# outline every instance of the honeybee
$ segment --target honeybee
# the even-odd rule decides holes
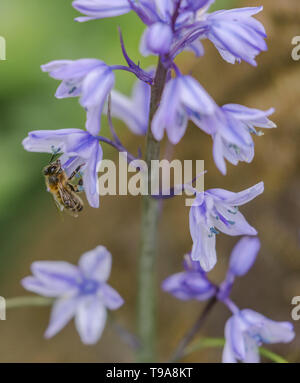
[[[43,171],[45,178],[47,189],[52,195],[58,207],[61,211],[65,209],[69,212],[74,216],[77,217],[79,212],[83,211],[83,203],[81,199],[77,193],[81,191],[80,188],[82,185],[82,178],[77,185],[73,185],[71,182],[74,177],[79,173],[80,169],[84,164],[77,167],[69,178],[66,173],[62,168],[60,160],[58,159],[51,163],[45,167]]]

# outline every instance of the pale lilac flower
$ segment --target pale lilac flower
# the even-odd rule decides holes
[[[117,91],[113,90],[111,93],[111,112],[112,116],[117,118],[123,121],[133,133],[140,135],[145,135],[148,129],[149,113],[150,105],[151,87],[147,84],[137,79],[133,89],[132,96],[129,98]]]
[[[206,300],[210,298],[216,294],[216,286],[211,283],[207,278],[205,272],[201,268],[198,262],[192,261],[190,254],[186,254],[184,263],[185,271],[173,275],[167,278],[162,284],[162,289],[167,292],[171,294],[177,298],[181,300],[190,300],[194,299],[200,301]]]
[[[258,348],[263,344],[284,343],[291,342],[295,336],[293,325],[289,322],[277,322],[267,318],[261,314],[249,309],[243,309],[245,310],[238,311],[228,320],[225,326],[225,333],[226,343],[223,352],[223,362],[228,363],[236,363],[238,360],[247,363],[258,363],[260,360],[259,352]]]
[[[52,337],[56,334],[75,316],[75,325],[83,343],[88,344],[93,344],[97,342],[101,336],[106,323],[107,313],[107,309],[116,310],[123,304],[123,300],[117,292],[111,287],[107,283],[110,273],[112,260],[111,255],[104,246],[99,246],[94,249],[82,255],[77,266],[71,264],[66,262],[46,261],[34,262],[31,267],[33,276],[26,277],[22,280],[22,284],[25,289],[46,297],[51,297],[55,298],[53,306],[49,325],[45,334],[46,339]]]
[[[238,207],[252,200],[264,191],[264,186],[263,181],[244,191],[236,193],[221,189],[210,189],[202,193],[197,192],[194,203],[190,210],[189,221],[190,219],[190,231],[193,242],[191,257],[195,261],[199,261],[201,266],[206,272],[213,268],[217,261],[215,245],[216,245],[216,235],[220,232],[232,236],[248,235],[252,236],[257,234],[257,231],[248,223],[243,215],[239,212]]]
[[[101,116],[104,105],[113,86],[115,81],[115,77],[112,69],[103,62],[96,59],[80,59],[75,61],[67,60],[53,61],[41,67],[44,72],[48,72],[51,77],[58,80],[63,80],[56,92],[56,98],[80,97],[80,103],[87,111],[86,129],[94,136],[99,133],[101,126]]]
[[[206,19],[203,22],[206,28],[205,37],[209,39],[215,46],[224,60],[230,63],[245,61],[254,66],[257,65],[255,58],[260,52],[267,50],[267,46],[265,41],[266,35],[265,29],[261,23],[252,17],[254,15],[262,11],[263,7],[247,7],[228,10],[217,11],[207,15]]]
[[[239,161],[250,163],[253,159],[254,155],[254,143],[251,134],[262,135],[262,133],[256,131],[255,127],[266,128],[274,128],[277,126],[267,117],[274,113],[274,109],[272,108],[266,111],[250,108],[236,104],[228,104],[221,107],[216,106],[213,114],[209,115],[193,114],[193,122],[204,131],[212,136],[213,140],[213,154],[216,165],[223,175],[227,173],[225,159],[234,165],[237,165]]]
[[[165,129],[166,131],[170,142],[176,144],[179,142],[185,133],[188,123],[189,118],[193,119],[195,115],[209,115],[213,113],[215,109],[215,104],[213,100],[199,83],[195,79],[190,76],[185,76],[182,75],[170,80],[166,85],[163,93],[161,103],[152,121],[152,132],[155,138],[160,141],[163,137]]]
[[[229,267],[226,277],[224,281],[221,285],[218,294],[218,298],[223,301],[228,298],[230,294],[236,277],[240,277],[245,275],[250,270],[254,263],[261,246],[260,241],[258,237],[247,237],[247,236],[240,239],[237,243],[233,249],[231,253]]]
[[[33,152],[57,153],[62,155],[60,159],[62,167],[66,172],[69,177],[78,166],[81,166],[81,170],[84,190],[88,201],[91,206],[96,208],[99,207],[99,201],[98,178],[97,171],[99,168],[103,154],[102,149],[97,138],[88,132],[78,129],[63,129],[59,130],[49,130],[33,131],[28,134],[28,137],[23,140],[23,145],[26,151]]]

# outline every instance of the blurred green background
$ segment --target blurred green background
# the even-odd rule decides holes
[[[133,13],[117,18],[79,24],[72,20],[78,15],[71,5],[71,1],[7,0],[1,2],[0,33],[7,41],[7,60],[0,62],[0,107],[1,113],[0,148],[0,224],[1,246],[0,271],[0,295],[7,298],[27,294],[18,282],[28,274],[31,262],[44,259],[63,260],[76,263],[81,254],[99,244],[106,245],[113,255],[115,261],[110,282],[125,298],[126,304],[116,315],[119,322],[134,331],[135,323],[136,278],[140,211],[140,199],[131,197],[102,197],[100,209],[87,208],[79,218],[59,216],[49,194],[45,190],[44,182],[41,170],[49,160],[49,155],[24,152],[21,142],[30,130],[41,129],[82,128],[85,121],[85,114],[76,99],[56,100],[54,94],[58,83],[41,72],[40,65],[52,60],[94,57],[105,60],[109,64],[124,64],[119,44],[117,26],[121,25],[127,49],[132,59],[146,67],[155,62],[152,58],[142,58],[138,51],[139,39],[144,27]],[[238,191],[248,187],[261,180],[265,180],[266,192],[242,210],[259,231],[262,247],[258,260],[248,276],[238,281],[233,294],[238,305],[260,311],[276,320],[290,320],[291,298],[300,294],[300,170],[300,128],[299,87],[300,63],[291,59],[292,37],[300,34],[300,5],[298,0],[234,1],[216,0],[216,8],[265,5],[264,13],[258,16],[267,28],[269,51],[258,58],[259,68],[253,68],[246,64],[232,66],[222,61],[217,52],[209,42],[205,43],[206,55],[198,61],[190,53],[180,56],[178,62],[184,73],[192,72],[219,104],[235,102],[263,109],[276,106],[275,120],[280,129],[266,132],[265,136],[256,139],[256,156],[252,164],[241,164],[237,167],[229,166],[227,178],[220,175],[212,161],[211,139],[191,125],[185,138],[175,149],[174,156],[180,159],[204,159],[208,172],[205,179],[206,187],[220,187]],[[48,322],[49,308],[26,308],[10,310],[5,321],[0,322],[0,362],[96,362],[131,361],[134,357],[108,324],[102,339],[96,346],[90,347],[82,345],[72,323],[52,340],[44,340],[43,334]],[[188,230],[188,210],[181,199],[165,202],[160,230],[161,236],[158,285],[168,275],[181,269],[182,255],[190,249],[191,241]],[[203,307],[202,303],[178,301],[163,293],[159,294],[159,357],[165,359]],[[220,282],[226,270],[229,252],[237,239],[220,236],[218,240],[219,263],[211,276]],[[220,304],[211,315],[201,335],[221,337],[228,312]],[[143,139],[134,137],[122,123],[115,121],[120,138],[135,154],[138,146],[143,146]],[[290,345],[275,345],[270,348],[293,361],[300,361],[299,342],[299,337]],[[221,350],[206,350],[194,354],[185,360],[196,362],[220,360]],[[134,78],[130,73],[117,73],[116,88],[129,94]],[[118,154],[104,146],[105,158],[117,158]],[[296,331],[300,332],[299,324],[295,323]],[[103,134],[109,133],[104,125]]]

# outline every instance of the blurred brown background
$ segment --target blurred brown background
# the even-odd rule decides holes
[[[84,114],[76,100],[55,100],[53,96],[57,83],[40,72],[39,65],[54,59],[92,57],[102,58],[110,64],[122,61],[116,29],[117,24],[121,25],[130,53],[136,61],[140,58],[136,47],[143,27],[134,15],[82,24],[73,23],[76,13],[68,2],[54,1],[48,2],[16,0],[13,4],[7,0],[0,15],[0,34],[7,39],[7,62],[0,62],[1,154],[0,224],[1,228],[0,295],[7,298],[27,294],[18,282],[29,273],[30,264],[37,260],[66,260],[75,264],[82,253],[100,244],[105,245],[113,255],[113,269],[110,282],[126,300],[126,304],[116,313],[117,321],[135,332],[135,305],[137,293],[136,275],[138,258],[140,208],[140,198],[128,197],[102,197],[100,209],[87,208],[78,219],[66,216],[62,221],[44,187],[41,171],[49,156],[25,152],[20,143],[29,130],[80,127],[84,125]],[[273,118],[279,129],[266,131],[264,136],[255,138],[256,154],[252,164],[228,165],[228,175],[224,178],[217,170],[212,159],[211,139],[191,124],[184,139],[175,149],[174,157],[181,159],[204,159],[206,169],[205,188],[220,187],[235,191],[240,191],[262,180],[265,182],[265,193],[242,209],[251,224],[258,229],[262,246],[257,262],[249,274],[236,282],[232,297],[239,306],[256,310],[275,320],[291,320],[291,298],[300,294],[300,107],[300,63],[291,59],[292,38],[300,34],[300,5],[298,0],[216,1],[217,7],[251,6],[264,5],[264,12],[258,16],[267,29],[269,51],[258,57],[258,69],[245,64],[233,66],[224,62],[209,42],[205,42],[206,55],[198,61],[190,54],[181,55],[178,62],[184,73],[192,72],[220,105],[232,102],[263,109],[274,106],[277,112]],[[102,339],[96,346],[83,346],[72,323],[50,341],[42,337],[49,320],[49,308],[23,308],[7,311],[7,321],[0,321],[0,362],[123,362],[135,360],[133,354],[119,338],[108,323]],[[181,270],[182,255],[192,247],[188,226],[188,210],[182,198],[165,201],[160,231],[160,250],[158,262],[159,324],[159,360],[166,360],[185,332],[192,324],[203,307],[203,303],[179,301],[159,290],[160,282],[170,274]],[[220,303],[211,314],[199,336],[223,337],[224,325],[229,313]],[[223,280],[230,252],[237,239],[220,235],[217,242],[219,261],[211,276],[216,282]],[[294,322],[297,334],[296,339],[289,345],[281,344],[267,347],[294,362],[300,362],[300,323]],[[194,362],[220,362],[221,350],[198,351],[185,360]],[[120,122],[115,123],[121,138],[134,153],[144,140],[134,137]],[[133,78],[123,74],[117,78],[117,88],[129,94]],[[105,157],[117,159],[119,155],[104,146]],[[142,59],[142,64],[146,66],[154,61]]]

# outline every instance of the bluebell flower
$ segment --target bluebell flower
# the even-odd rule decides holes
[[[152,132],[155,138],[160,141],[163,137],[165,129],[166,131],[170,142],[176,144],[179,142],[185,133],[188,123],[189,118],[193,119],[195,115],[212,115],[215,109],[215,104],[213,100],[199,83],[195,79],[190,76],[185,76],[181,75],[171,79],[166,85],[162,97],[160,105],[152,121]]]
[[[265,29],[261,23],[252,17],[254,15],[262,11],[263,7],[248,7],[229,10],[217,11],[207,15],[203,23],[205,25],[206,31],[202,37],[208,38],[215,46],[224,60],[230,63],[245,61],[254,66],[257,65],[255,58],[260,53],[267,50],[267,46],[265,41],[266,35]]]
[[[195,200],[190,210],[189,220],[190,222],[190,231],[193,242],[191,256],[194,261],[199,261],[201,266],[206,272],[212,269],[217,261],[215,245],[216,245],[216,235],[220,232],[232,236],[248,235],[253,237],[258,232],[248,223],[243,215],[239,211],[238,207],[252,200],[264,191],[264,186],[263,181],[251,187],[241,192],[236,193],[221,189],[209,189],[202,193],[197,192]]]
[[[258,363],[260,360],[259,352],[258,348],[263,344],[284,343],[291,342],[295,336],[293,325],[289,322],[277,322],[267,318],[261,314],[249,309],[243,309],[245,310],[238,311],[228,320],[225,326],[225,333],[226,343],[223,352],[223,362],[228,363],[233,363],[240,361],[247,363]]]
[[[234,165],[237,165],[239,161],[250,163],[253,159],[254,155],[254,143],[251,134],[262,135],[262,133],[257,131],[254,127],[267,128],[274,128],[277,126],[267,117],[274,113],[274,109],[272,108],[266,111],[250,108],[236,104],[228,104],[221,107],[216,106],[214,114],[208,115],[194,114],[192,118],[193,122],[204,131],[212,136],[213,140],[213,155],[216,165],[223,175],[227,173],[225,159]]]
[[[216,294],[216,287],[207,278],[205,273],[200,266],[198,262],[193,261],[188,253],[185,257],[184,263],[185,271],[173,275],[167,278],[162,284],[162,289],[167,292],[171,294],[177,298],[181,300],[190,300],[194,299],[200,301],[206,300],[210,298]]]
[[[58,153],[63,155],[60,158],[61,165],[69,177],[78,166],[81,166],[81,170],[84,190],[88,201],[91,206],[96,208],[99,207],[99,201],[98,178],[97,170],[99,169],[103,154],[102,149],[97,138],[89,132],[78,129],[63,129],[59,130],[49,130],[33,131],[28,134],[28,137],[23,140],[23,145],[26,150],[32,152]]]
[[[82,255],[77,266],[71,264],[67,262],[47,261],[34,262],[31,267],[33,276],[28,276],[22,280],[22,284],[25,289],[46,297],[51,297],[55,298],[51,314],[50,322],[45,334],[46,339],[52,337],[56,334],[75,316],[75,325],[83,343],[88,344],[94,344],[99,340],[105,326],[107,315],[107,309],[116,310],[123,304],[123,300],[116,290],[107,284],[111,269],[112,260],[111,255],[104,246],[99,246],[94,249]]]
[[[261,246],[260,241],[258,237],[249,237],[245,236],[239,240],[233,249],[231,253],[229,266],[228,271],[226,277],[224,281],[221,285],[219,290],[218,295],[219,300],[224,300],[228,298],[231,292],[232,287],[236,277],[240,277],[245,275],[250,270],[254,263]]]
[[[98,135],[101,125],[101,116],[104,105],[113,86],[115,81],[115,77],[112,69],[103,62],[96,59],[80,59],[75,61],[67,60],[54,61],[42,66],[42,70],[49,73],[52,78],[62,81],[56,92],[56,98],[80,97],[80,104],[87,110],[87,116],[86,127],[89,132],[94,135]]]
[[[132,132],[139,135],[145,135],[148,129],[150,104],[151,88],[147,83],[137,80],[134,86],[131,98],[127,97],[119,92],[114,90],[111,93],[111,112],[112,116],[117,118],[125,122],[125,123]]]

